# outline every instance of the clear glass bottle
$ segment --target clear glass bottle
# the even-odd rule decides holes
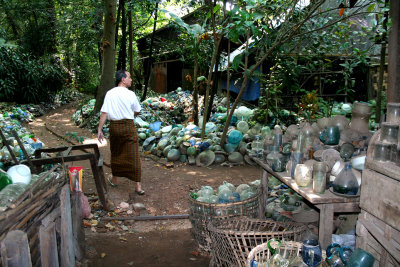
[[[383,122],[381,126],[382,131],[381,129],[380,141],[393,144],[397,144],[398,138],[399,125],[397,124],[387,122]]]
[[[357,179],[352,170],[352,166],[351,163],[346,163],[346,164],[344,168],[339,174],[333,182],[333,190],[338,193],[348,195],[357,195],[359,189],[359,185]]]
[[[305,147],[306,151],[305,152],[309,150],[312,146],[314,142],[314,136],[313,129],[309,123],[306,123],[303,128],[302,131],[304,133],[305,139]]]
[[[274,128],[274,145],[279,146],[283,145],[282,144],[282,139],[283,135],[281,127],[278,125],[277,124]]]
[[[260,140],[260,136],[258,135],[257,135],[255,140],[252,143],[252,156],[262,159],[263,158],[264,146],[263,142]]]
[[[396,103],[392,102],[393,103],[387,103],[387,117],[386,121],[391,123],[400,124],[400,103]]]
[[[323,162],[318,162],[313,165],[313,192],[316,193],[323,194],[325,193],[326,185],[327,165]]]
[[[299,151],[293,151],[291,157],[291,171],[290,169],[291,177],[292,179],[296,179],[295,178],[294,174],[295,170],[297,164],[302,164],[304,161],[304,153],[303,153]]]
[[[266,159],[268,164],[272,169],[273,171],[278,172],[282,172],[286,170],[286,163],[285,158],[279,151],[279,147],[277,146],[272,146],[271,149],[270,153],[267,155]]]

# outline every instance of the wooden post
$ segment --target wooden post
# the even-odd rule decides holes
[[[58,251],[56,235],[56,225],[55,223],[56,219],[60,217],[60,208],[58,207],[50,213],[41,221],[41,225],[39,229],[40,251],[40,255],[42,267],[46,267],[59,266]]]
[[[262,168],[261,190],[260,200],[259,203],[259,218],[263,220],[266,219],[265,212],[266,201],[268,196],[268,172],[263,169]]]
[[[2,267],[20,267],[22,266],[27,267],[31,267],[32,265],[28,240],[26,233],[22,231],[18,230],[13,230],[15,231],[10,231],[2,241],[1,244],[1,251]]]
[[[81,194],[84,194],[81,192],[73,192],[72,199],[72,220],[73,238],[75,251],[75,255],[77,259],[77,260],[81,260],[83,258],[84,254],[84,247],[85,237],[83,229],[82,220],[81,198]]]
[[[59,266],[56,235],[55,224],[53,221],[46,226],[41,225],[39,229],[40,249],[41,266],[46,267]]]
[[[61,232],[60,230],[61,238],[61,244],[60,253],[61,263],[61,267],[75,267],[75,255],[73,239],[72,226],[71,209],[70,192],[70,188],[69,184],[65,184],[62,189],[60,194],[61,222]]]
[[[321,204],[316,206],[320,209],[319,234],[319,240],[321,244],[322,249],[326,249],[332,242],[333,225],[334,213],[333,205],[325,204]]]
[[[390,12],[389,14],[392,20],[392,27],[390,31],[389,37],[388,52],[388,77],[387,98],[387,102],[400,102],[400,1],[390,1]]]

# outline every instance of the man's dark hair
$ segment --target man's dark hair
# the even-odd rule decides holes
[[[118,85],[122,80],[122,78],[126,78],[127,77],[126,72],[125,70],[118,70],[116,73],[116,86],[118,86]]]

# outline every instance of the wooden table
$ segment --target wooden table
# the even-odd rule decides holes
[[[333,224],[334,214],[335,212],[339,213],[352,212],[360,212],[359,204],[360,200],[360,197],[347,198],[336,195],[327,190],[324,194],[318,194],[313,192],[312,187],[300,187],[296,184],[295,180],[291,178],[289,172],[274,172],[266,162],[256,158],[251,158],[263,169],[262,180],[263,193],[267,193],[268,174],[275,177],[292,189],[320,210],[319,231],[319,240],[323,249],[326,249],[328,245],[332,243]],[[265,214],[265,210],[262,209],[262,214]],[[262,208],[265,209],[265,205],[262,205]]]

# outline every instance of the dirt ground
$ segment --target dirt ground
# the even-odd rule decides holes
[[[199,252],[195,242],[190,232],[191,225],[188,219],[137,221],[128,220],[118,221],[103,221],[100,217],[98,227],[85,227],[86,243],[86,255],[82,265],[87,266],[209,266],[209,256]],[[203,185],[210,185],[216,188],[225,180],[234,184],[248,183],[260,178],[260,169],[247,165],[232,167],[213,165],[209,167],[199,167],[183,164],[176,164],[172,167],[167,168],[162,162],[156,161],[148,156],[142,155],[142,187],[146,192],[144,196],[135,195],[132,200],[128,195],[134,191],[134,183],[124,178],[119,178],[117,187],[108,187],[108,197],[116,208],[121,202],[138,203],[143,203],[146,209],[137,214],[129,215],[165,215],[188,214],[189,210],[188,194],[190,189],[199,189]],[[48,147],[68,146],[72,145],[62,138],[68,132],[76,132],[77,136],[85,137],[87,142],[96,142],[96,136],[86,129],[78,128],[71,119],[72,114],[76,111],[76,103],[71,103],[54,110],[30,123],[27,127]],[[91,198],[95,195],[96,189],[91,171],[89,161],[69,163],[69,166],[84,166],[84,193]],[[110,163],[110,153],[108,145],[100,146],[100,151],[105,157],[105,164]],[[111,169],[105,166],[104,171],[106,177],[111,173]],[[107,214],[106,212],[97,210],[92,212]],[[116,216],[130,216],[122,213]],[[79,154],[84,152],[74,152]]]

